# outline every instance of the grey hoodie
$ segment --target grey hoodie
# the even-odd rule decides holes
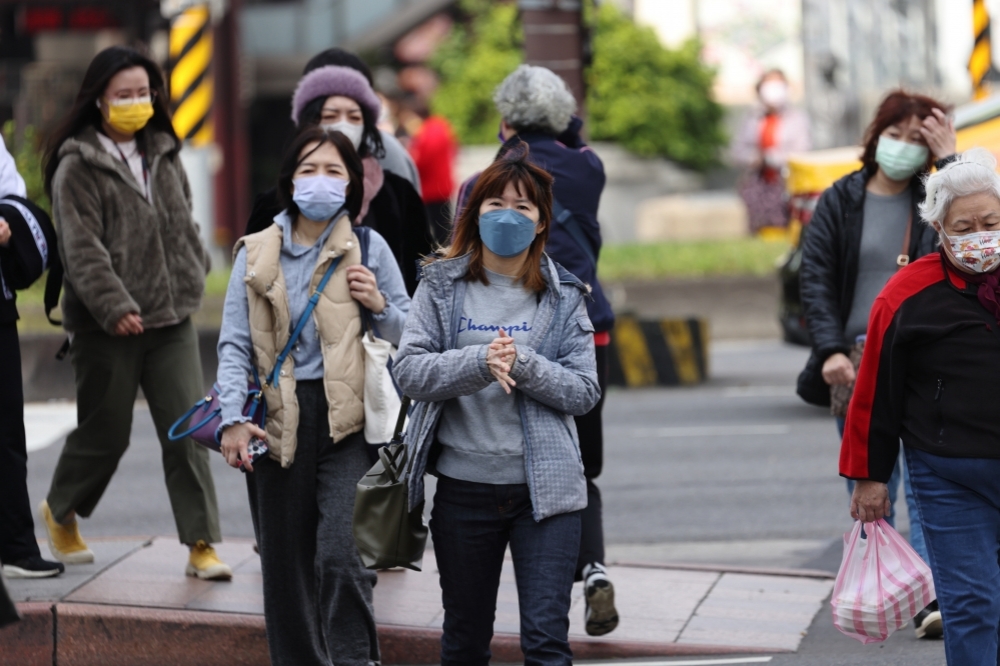
[[[573,416],[585,414],[596,405],[601,395],[597,377],[592,325],[584,305],[588,287],[544,255],[542,268],[548,286],[541,296],[528,344],[517,346],[518,355],[511,377],[517,382],[516,395],[524,431],[525,474],[532,501],[534,518],[539,521],[551,516],[579,510],[587,506],[587,491]],[[495,381],[485,362],[488,345],[455,348],[469,256],[434,262],[427,266],[414,297],[394,365],[394,374],[403,392],[417,402],[404,439],[410,448],[409,486],[411,510],[424,502],[424,474],[445,400],[475,393]]]

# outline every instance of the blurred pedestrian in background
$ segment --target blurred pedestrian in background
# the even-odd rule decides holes
[[[451,201],[455,186],[454,175],[454,162],[459,147],[449,122],[442,116],[431,115],[426,103],[414,97],[406,101],[406,109],[419,119],[419,125],[409,144],[409,149],[419,172],[422,185],[421,195],[425,205],[432,235],[436,244],[442,247],[449,245],[452,228],[452,205]]]
[[[885,98],[866,131],[861,169],[840,179],[822,195],[804,235],[801,274],[801,295],[813,350],[799,381],[798,394],[812,404],[831,405],[831,394],[837,397],[833,406],[840,435],[844,434],[844,418],[865,343],[871,308],[883,286],[902,266],[936,250],[938,238],[933,228],[919,223],[918,204],[924,200],[923,179],[934,164],[942,168],[955,154],[956,137],[953,122],[948,119],[946,106],[928,97],[895,90]],[[925,561],[929,561],[918,511],[910,503],[910,542]],[[898,460],[888,481],[889,498],[894,505],[901,475],[910,501],[909,478]],[[917,633],[924,636],[928,628],[940,635],[940,617],[933,606],[926,617],[918,616]],[[849,493],[854,484],[848,480]]]
[[[590,287],[590,297],[585,300],[589,316],[595,329],[596,364],[601,391],[601,398],[592,410],[575,418],[588,492],[588,504],[582,515],[581,545],[575,579],[585,581],[585,625],[588,635],[606,635],[618,625],[618,616],[614,601],[614,589],[604,566],[605,558],[601,493],[594,480],[601,474],[603,463],[603,437],[602,412],[607,381],[610,334],[614,324],[614,314],[597,277],[597,264],[602,242],[597,213],[606,178],[602,162],[581,138],[582,120],[574,115],[576,102],[563,80],[547,68],[522,65],[504,80],[494,93],[494,100],[503,119],[500,130],[501,147],[498,159],[524,142],[530,147],[529,160],[553,176],[553,217],[545,248],[547,254]],[[459,194],[458,210],[462,211],[478,178],[477,174],[464,183]]]
[[[784,73],[777,68],[766,72],[759,81],[756,88],[760,103],[747,114],[731,147],[732,158],[736,165],[744,169],[739,184],[740,195],[747,208],[750,232],[767,236],[783,237],[789,219],[785,196],[785,187],[783,173],[789,154],[810,150],[810,132],[808,116],[802,111],[790,106],[788,81]]]
[[[45,270],[59,263],[55,232],[48,215],[26,199],[26,188],[13,159],[0,137],[0,281],[0,561],[4,575],[9,578],[36,578],[56,576],[65,571],[62,563],[43,560],[36,540],[27,485],[27,459],[21,362],[17,323],[16,290],[28,288]]]
[[[568,634],[572,584],[580,550],[581,510],[587,506],[587,487],[576,434],[567,417],[583,415],[595,407],[601,394],[595,366],[593,329],[584,304],[589,288],[543,253],[552,220],[552,177],[528,160],[526,145],[495,161],[481,174],[456,225],[452,243],[442,257],[426,265],[395,361],[395,376],[404,393],[419,402],[411,416],[409,440],[413,448],[410,481],[410,509],[423,505],[423,472],[437,473],[438,481],[430,525],[440,575],[444,610],[441,663],[445,665],[488,664],[500,575],[508,543],[513,557],[521,620],[521,642],[526,664],[572,664]]]
[[[229,579],[232,573],[209,544],[221,541],[216,496],[206,449],[187,439],[171,443],[166,434],[172,423],[204,394],[197,333],[190,316],[200,308],[209,260],[193,218],[190,187],[178,153],[181,145],[171,125],[163,77],[155,63],[130,48],[115,46],[102,51],[91,61],[72,109],[51,138],[45,164],[45,185],[51,197],[65,277],[62,307],[64,327],[71,336],[69,351],[76,377],[78,426],[67,438],[47,496],[40,509],[55,559],[72,564],[90,562],[95,558],[78,531],[76,516],[90,517],[129,444],[134,404],[141,385],[162,446],[165,477],[180,540],[191,547],[187,574],[208,579]]]
[[[364,356],[360,305],[370,311],[383,337],[398,345],[410,303],[391,249],[378,233],[370,231],[367,265],[361,265],[362,249],[352,223],[364,202],[364,170],[349,135],[308,126],[293,142],[282,163],[277,192],[284,208],[271,227],[240,239],[226,297],[219,349],[222,454],[234,468],[247,459],[250,437],[266,440],[270,456],[246,467],[249,496],[263,572],[266,625],[272,664],[378,664],[379,652],[372,601],[376,573],[364,568],[353,539],[352,520],[356,485],[370,467],[364,439]],[[268,375],[306,309],[310,295],[335,260],[334,270],[280,373],[280,381],[264,388],[267,410],[266,433],[242,415],[252,363],[262,378]]]
[[[1000,188],[996,160],[986,149],[973,149],[928,178],[920,215],[942,248],[899,272],[880,293],[872,308],[866,348],[848,418],[840,459],[840,474],[857,481],[851,500],[851,516],[866,523],[885,516],[891,510],[887,484],[897,464],[901,438],[917,509],[921,519],[941,613],[947,662],[951,666],[994,666],[999,663],[998,638],[1000,631],[1000,425],[996,419],[993,385],[1000,371]]]
[[[426,212],[418,191],[407,178],[381,165],[380,160],[389,158],[385,146],[392,145],[392,168],[405,170],[412,161],[396,139],[376,126],[381,112],[381,101],[372,88],[370,71],[359,71],[355,55],[332,49],[313,58],[299,82],[292,100],[292,119],[299,130],[314,126],[340,131],[351,139],[364,165],[364,198],[354,223],[362,224],[378,231],[392,249],[410,295],[416,290],[418,262],[432,251],[432,244]],[[255,233],[269,226],[283,209],[276,190],[270,190],[257,196],[247,227],[247,234]],[[351,64],[324,64],[331,61]],[[396,147],[403,152],[400,158],[396,153]]]

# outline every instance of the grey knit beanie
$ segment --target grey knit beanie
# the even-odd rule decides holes
[[[577,107],[576,101],[562,78],[547,68],[527,65],[521,65],[498,86],[494,93],[493,99],[498,110],[507,124],[517,131],[538,130],[553,134],[561,134],[569,125],[573,114]]]

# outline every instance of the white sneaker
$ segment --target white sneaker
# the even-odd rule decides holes
[[[601,636],[612,632],[617,626],[619,622],[618,614],[614,604],[614,588],[603,565],[598,563],[591,563],[584,567],[582,573],[584,582],[585,616],[585,629],[587,634],[593,636]]]

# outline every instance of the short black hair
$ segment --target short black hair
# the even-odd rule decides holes
[[[279,201],[293,220],[299,214],[299,210],[293,199],[293,174],[303,160],[324,144],[329,143],[336,147],[343,160],[349,176],[349,183],[345,206],[352,221],[357,219],[361,210],[364,193],[364,178],[362,161],[349,138],[339,131],[327,131],[317,126],[309,126],[297,134],[284,154],[280,167],[277,188]],[[305,148],[312,143],[319,143],[316,147],[303,155]]]
[[[303,75],[321,67],[332,65],[348,67],[361,73],[372,87],[374,87],[373,75],[369,67],[360,57],[353,53],[337,47],[334,47],[323,51],[312,57],[307,63],[303,71]]]

